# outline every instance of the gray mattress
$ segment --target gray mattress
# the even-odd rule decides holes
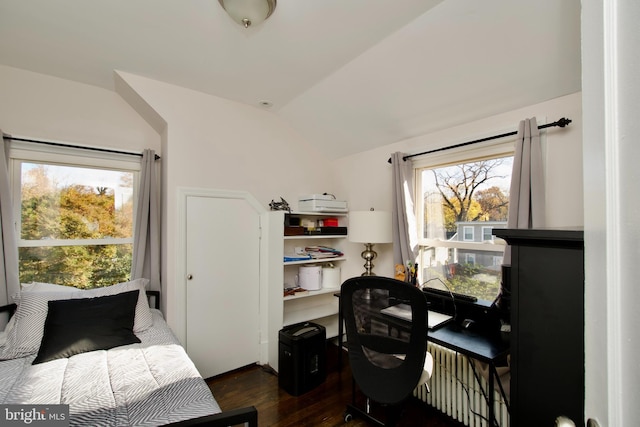
[[[71,426],[156,426],[221,412],[208,387],[168,326],[159,311],[152,309],[154,323],[152,327],[138,334],[141,343],[81,354],[36,365],[30,365],[36,356],[0,361],[0,404],[69,404]]]

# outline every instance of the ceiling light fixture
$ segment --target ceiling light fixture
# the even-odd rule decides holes
[[[252,25],[257,25],[264,21],[272,14],[276,7],[277,0],[219,0],[219,2],[223,8],[231,17],[235,21],[246,28]]]

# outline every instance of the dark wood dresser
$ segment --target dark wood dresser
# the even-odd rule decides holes
[[[554,426],[556,417],[563,415],[574,421],[577,426],[584,426],[584,248],[583,231],[576,229],[494,229],[493,234],[507,241],[512,247],[511,277],[511,425],[520,427],[533,426]]]

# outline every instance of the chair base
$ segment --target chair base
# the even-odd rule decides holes
[[[376,426],[383,427],[394,427],[396,424],[399,418],[398,408],[394,406],[386,407],[384,408],[387,416],[385,420],[376,417],[372,413],[353,404],[347,404],[344,416],[344,421],[349,422],[352,418],[356,417],[364,419]]]

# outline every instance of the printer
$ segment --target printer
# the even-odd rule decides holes
[[[298,210],[302,212],[347,212],[347,202],[336,200],[334,196],[329,194],[311,194],[309,195],[303,195],[299,197],[298,204]]]

